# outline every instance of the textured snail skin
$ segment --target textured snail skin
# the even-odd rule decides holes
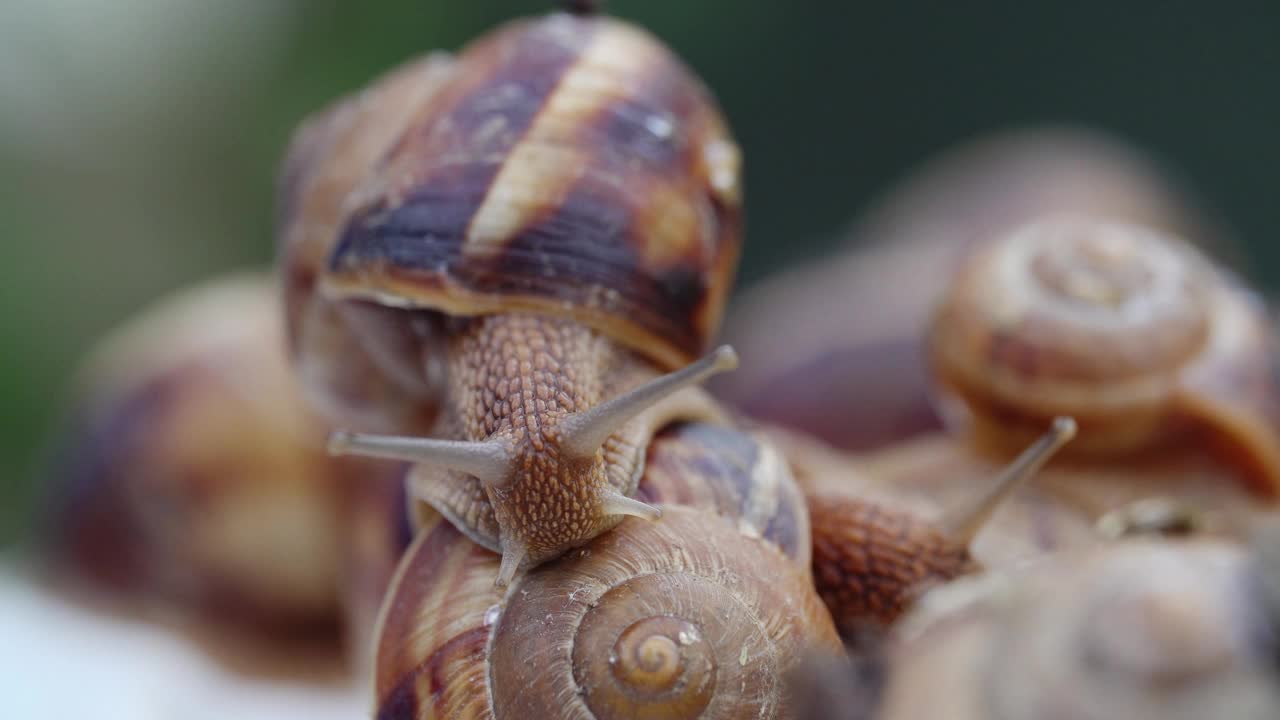
[[[889,657],[890,672],[878,720],[939,717],[1009,720],[1050,717],[1065,720],[1232,717],[1269,718],[1280,712],[1280,667],[1274,664],[1277,616],[1269,615],[1251,556],[1236,544],[1200,540],[1183,542],[1132,541],[1083,552],[1068,553],[1024,570],[936,589],[925,596],[915,613],[896,629]]]
[[[1078,213],[1149,226],[1211,245],[1215,253],[1230,254],[1222,232],[1201,217],[1183,192],[1150,160],[1118,141],[1082,130],[1044,128],[1000,133],[963,144],[929,160],[877,200],[846,234],[840,253],[772,275],[736,299],[723,336],[747,359],[740,371],[714,379],[708,386],[719,396],[754,417],[811,434],[839,448],[870,451],[942,426],[934,406],[923,340],[934,308],[972,245],[1045,214]]]
[[[847,636],[894,623],[928,587],[980,569],[966,546],[953,541],[926,521],[907,512],[895,511],[891,507],[848,496],[830,494],[811,497],[810,510],[813,527],[815,581],[824,601],[834,614],[843,634]]]
[[[582,543],[620,522],[618,497],[631,497],[651,433],[673,420],[715,420],[721,415],[700,391],[688,389],[655,406],[587,453],[575,449],[570,419],[693,361],[706,351],[720,323],[741,243],[738,151],[709,92],[661,43],[640,29],[607,17],[559,13],[505,25],[474,42],[452,59],[437,55],[409,64],[306,124],[290,149],[281,183],[280,239],[291,343],[296,364],[316,404],[341,427],[501,447],[501,478],[477,478],[474,469],[421,462],[410,482],[415,496],[440,512],[476,542],[533,566]]]
[[[932,322],[928,345],[931,368],[943,392],[945,415],[980,444],[1018,446],[1056,415],[1072,415],[1080,424],[1080,435],[1069,451],[1115,459],[1189,443],[1233,466],[1240,481],[1263,498],[1280,493],[1280,390],[1273,373],[1272,340],[1262,303],[1181,240],[1140,227],[1077,216],[1052,216],[1025,224],[976,248],[955,277]]]
[[[341,517],[338,499],[348,473],[376,477],[382,470],[364,462],[331,460],[323,450],[326,429],[304,404],[283,352],[274,285],[264,276],[246,275],[224,278],[164,300],[106,340],[81,373],[82,388],[73,408],[74,428],[63,441],[49,494],[48,541],[61,567],[145,605],[180,609],[202,621],[214,621],[258,639],[317,634],[333,642],[338,621]]]
[[[806,563],[807,544],[794,544],[797,531],[808,526],[784,465],[769,457],[773,451],[747,434],[721,427],[689,424],[666,430],[653,444],[641,493],[663,505],[663,519],[653,522],[630,519],[581,548],[519,576],[504,594],[492,587],[499,561],[440,520],[428,524],[403,561],[384,609],[377,650],[376,714],[378,718],[573,717],[786,717],[784,676],[811,647],[834,653],[839,647],[831,620],[812,588]],[[706,487],[687,472],[696,467],[708,469]],[[670,500],[696,502],[698,508],[665,503]],[[779,475],[758,485],[751,481],[773,472]]]

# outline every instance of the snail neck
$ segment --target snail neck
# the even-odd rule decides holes
[[[467,319],[463,328],[450,343],[448,367],[450,392],[449,405],[458,419],[459,440],[482,441],[500,433],[519,445],[527,442],[539,449],[557,439],[552,436],[556,419],[597,406],[611,391],[610,385],[618,375],[633,375],[647,371],[643,363],[599,332],[571,320],[530,313],[504,313]]]
[[[512,452],[510,481],[486,489],[502,534],[503,555],[511,554],[533,565],[590,539],[622,519],[603,508],[614,493],[627,491],[617,487],[618,480],[635,474],[642,459],[635,453],[619,453],[599,442],[587,452],[572,451],[567,419],[598,406],[617,393],[617,384],[625,378],[652,377],[658,374],[646,363],[599,332],[571,320],[534,314],[506,313],[470,319],[450,346],[450,408],[455,414],[455,439],[476,442],[505,442]]]

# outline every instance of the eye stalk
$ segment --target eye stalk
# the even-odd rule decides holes
[[[466,473],[491,486],[504,487],[513,480],[518,451],[505,439],[494,437],[479,442],[368,434],[335,431],[329,438],[328,451],[334,455],[355,455],[427,464]],[[715,374],[736,368],[739,360],[733,348],[725,344],[697,362],[658,378],[593,408],[566,416],[560,423],[562,452],[571,457],[591,459],[608,438],[628,422],[680,390],[700,383]],[[655,509],[643,510],[637,506],[650,507],[623,496],[606,499],[606,507],[613,508],[612,513],[654,518],[661,516]]]
[[[697,384],[718,373],[735,369],[738,365],[738,357],[732,347],[725,344],[703,358],[681,369],[655,379],[618,397],[582,412],[571,414],[559,423],[563,434],[562,449],[576,457],[592,457],[607,439],[629,421],[679,390]]]
[[[967,546],[982,528],[995,510],[1008,497],[1011,492],[1033,476],[1066,444],[1077,435],[1077,424],[1072,417],[1056,417],[1048,431],[1018,456],[993,482],[991,488],[968,505],[948,512],[938,523],[944,534],[957,544]]]
[[[328,449],[331,455],[354,455],[429,464],[464,472],[475,477],[487,485],[502,487],[510,482],[516,454],[514,448],[503,439],[492,439],[480,442],[443,440],[424,438],[350,433],[346,431],[335,431],[330,435]]]

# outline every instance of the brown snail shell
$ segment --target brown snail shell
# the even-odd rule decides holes
[[[536,565],[587,541],[629,515],[654,518],[656,511],[633,498],[649,436],[672,420],[718,420],[720,413],[692,384],[737,364],[729,348],[702,357],[718,327],[738,256],[741,235],[738,152],[707,89],[657,39],[626,23],[594,15],[558,14],[507,24],[466,47],[454,60],[428,59],[408,66],[313,121],[299,134],[285,164],[280,231],[293,352],[317,403],[346,428],[407,433],[412,437],[336,434],[333,451],[417,462],[409,482],[413,496],[444,515],[474,541],[507,557],[503,583],[523,564]]]
[[[107,338],[86,364],[72,415],[73,429],[63,441],[53,479],[47,533],[55,558],[78,577],[171,615],[175,609],[202,622],[213,621],[249,636],[322,638],[334,643],[339,603],[341,518],[338,499],[347,472],[371,471],[367,463],[331,460],[324,452],[326,429],[304,404],[282,349],[283,334],[276,308],[276,288],[267,276],[246,273],[222,278],[163,300]]]
[[[407,122],[381,166],[358,188],[346,223],[330,238],[321,291],[330,299],[356,297],[462,315],[518,310],[565,314],[604,331],[668,367],[680,367],[706,350],[719,318],[738,251],[736,150],[706,90],[659,42],[639,29],[611,18],[556,15],[510,24],[477,41],[458,56],[452,76]]]
[[[462,538],[452,526],[438,520],[426,526],[402,564],[386,604],[378,638],[376,698],[378,717],[636,717],[786,717],[782,680],[808,647],[836,650],[834,627],[812,588],[807,565],[783,550],[807,526],[805,511],[785,469],[765,443],[724,427],[687,423],[656,438],[641,492],[662,505],[664,517],[656,522],[627,521],[583,547],[517,577],[504,594],[493,586],[498,558]],[[807,559],[807,543],[790,550]],[[709,469],[698,477],[687,472],[696,467]],[[666,504],[687,499],[698,507]]]
[[[1272,366],[1270,331],[1260,302],[1184,242],[1144,228],[1080,217],[1056,216],[1031,222],[975,250],[953,282],[935,316],[928,343],[931,365],[944,392],[944,413],[981,443],[1019,442],[1051,417],[1064,414],[1078,418],[1082,433],[1072,451],[1115,458],[1192,441],[1236,468],[1241,479],[1257,494],[1272,498],[1280,487],[1280,402]]]
[[[881,708],[874,716],[883,720],[934,717],[1015,719],[1051,717],[1066,720],[1227,717],[1240,718],[1274,717],[1280,710],[1280,667],[1275,664],[1278,620],[1265,586],[1271,572],[1237,544],[1214,541],[1161,542],[1141,540],[1055,557],[1026,570],[936,589],[896,632],[889,658],[891,669]]]
[[[715,379],[710,386],[717,395],[754,417],[814,435],[839,449],[872,450],[942,427],[935,408],[923,339],[936,304],[972,246],[1046,214],[1073,213],[1156,228],[1209,245],[1217,256],[1235,258],[1222,231],[1205,218],[1163,169],[1129,145],[1092,130],[1048,127],[994,133],[960,145],[925,162],[874,202],[846,234],[837,253],[778,273],[748,289],[735,301],[724,335],[749,360],[739,372]]]

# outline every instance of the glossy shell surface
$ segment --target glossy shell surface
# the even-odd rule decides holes
[[[614,19],[555,14],[502,27],[462,51],[440,82],[419,93],[382,97],[395,108],[396,126],[381,127],[379,151],[361,157],[368,172],[342,199],[343,219],[302,240],[292,274],[316,273],[318,290],[326,299],[366,299],[389,307],[431,309],[457,316],[527,309],[573,317],[674,368],[701,354],[719,322],[740,248],[739,156],[710,95],[682,64],[647,33]],[[322,140],[309,149],[304,140],[294,153],[285,195],[307,201],[314,175],[324,176],[327,163],[306,157],[326,149]],[[295,214],[285,209],[285,236]]]

